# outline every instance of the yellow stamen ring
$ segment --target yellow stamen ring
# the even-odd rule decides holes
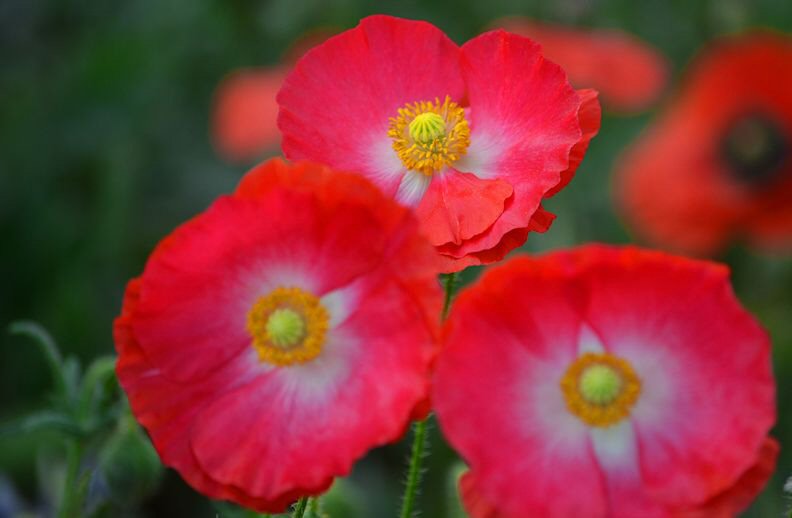
[[[588,425],[600,427],[608,427],[628,417],[641,392],[641,382],[629,362],[621,358],[605,353],[584,353],[571,364],[562,378],[560,384],[568,409]]]
[[[258,354],[260,361],[280,366],[309,362],[321,353],[329,323],[329,315],[317,296],[295,287],[279,287],[268,294],[259,298],[247,314],[247,330],[252,338],[254,347]]]
[[[391,118],[388,133],[393,140],[392,147],[407,169],[419,172],[429,176],[456,161],[465,154],[470,143],[470,130],[463,108],[446,96],[442,104],[438,97],[434,102],[424,101],[409,103],[397,111],[399,116]]]

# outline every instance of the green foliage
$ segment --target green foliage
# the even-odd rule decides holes
[[[131,415],[125,415],[120,419],[114,432],[103,446],[99,454],[98,467],[107,485],[110,498],[123,509],[133,508],[157,490],[163,474],[163,467],[151,443]]]
[[[42,432],[47,432],[59,438],[65,454],[65,468],[56,483],[58,518],[67,518],[87,516],[108,504],[107,498],[122,509],[130,510],[157,489],[163,469],[156,452],[129,412],[120,396],[115,379],[115,359],[110,357],[96,357],[81,377],[79,363],[75,358],[63,358],[57,345],[48,332],[38,324],[26,321],[13,323],[9,328],[11,333],[24,335],[37,345],[48,365],[54,386],[48,407],[0,424],[0,438]],[[92,484],[97,479],[106,486],[106,493],[95,494],[89,507],[87,502]],[[88,463],[89,458],[98,457],[98,461]],[[51,467],[57,471],[57,463]]]

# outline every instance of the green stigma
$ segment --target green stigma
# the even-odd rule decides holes
[[[443,117],[436,113],[432,112],[425,112],[418,115],[409,123],[408,130],[410,137],[416,142],[423,144],[428,144],[437,139],[445,136],[445,121]]]
[[[622,383],[621,377],[617,371],[609,366],[601,364],[595,364],[585,369],[581,375],[579,381],[579,389],[581,394],[586,401],[592,404],[599,405],[607,405],[613,402],[617,397],[621,391]]]
[[[266,324],[266,330],[269,340],[275,345],[279,347],[290,347],[299,343],[305,336],[305,323],[301,315],[292,309],[284,308],[280,308],[272,312],[269,317]]]

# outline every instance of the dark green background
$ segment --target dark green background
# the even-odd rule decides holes
[[[792,31],[792,3],[787,0],[739,1],[589,1],[530,2],[513,0],[418,1],[306,0],[241,1],[155,0],[116,2],[77,0],[1,0],[0,11],[0,328],[18,318],[33,318],[49,328],[67,352],[84,360],[112,352],[111,321],[118,311],[125,281],[141,272],[146,256],[158,240],[181,222],[205,208],[215,196],[232,189],[247,167],[227,165],[213,152],[207,126],[214,87],[225,74],[236,67],[275,64],[292,41],[314,26],[353,27],[362,16],[378,12],[431,21],[460,43],[479,33],[492,19],[512,13],[581,26],[623,28],[661,49],[673,62],[675,79],[700,46],[716,35],[759,25]],[[775,435],[784,443],[778,473],[753,509],[752,516],[778,516],[785,504],[780,486],[792,470],[792,269],[789,259],[763,257],[737,246],[723,257],[733,268],[736,293],[769,329],[773,337],[780,409]],[[530,237],[527,250],[545,250],[592,241],[623,243],[631,240],[611,208],[610,179],[613,161],[651,119],[651,113],[622,119],[605,114],[601,130],[571,186],[547,204],[559,216],[549,233]],[[0,343],[0,421],[45,406],[49,381],[43,361],[28,340],[1,334]],[[357,468],[348,489],[359,498],[368,516],[394,516],[406,443],[379,450]],[[53,446],[55,439],[43,433],[0,440],[0,469],[30,503],[43,498],[36,474],[36,454]],[[158,494],[144,504],[141,516],[214,516],[216,510],[169,472]],[[435,437],[428,478],[420,503],[427,517],[444,517],[447,471],[453,454]]]

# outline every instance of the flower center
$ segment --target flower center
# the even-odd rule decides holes
[[[261,297],[254,303],[247,316],[247,329],[253,340],[252,346],[257,350],[260,361],[280,366],[309,362],[321,353],[329,323],[329,316],[327,311],[315,295],[295,287],[279,287],[266,295]]]
[[[301,315],[289,308],[282,308],[274,310],[270,315],[266,323],[266,332],[271,342],[277,346],[285,348],[296,345],[304,336],[305,332],[305,323]]]
[[[622,380],[618,372],[609,366],[600,364],[595,364],[586,368],[580,376],[579,385],[580,392],[584,399],[590,403],[600,405],[607,405],[611,403],[615,400],[621,389]]]
[[[393,140],[393,148],[407,169],[419,172],[429,176],[458,160],[466,151],[470,143],[470,130],[463,108],[446,96],[442,104],[440,100],[409,103],[398,110],[398,116],[390,119],[388,134]]]
[[[432,112],[426,112],[418,115],[408,124],[408,132],[410,136],[416,143],[424,145],[431,144],[432,142],[445,136],[445,121],[439,114]]]
[[[641,383],[631,366],[626,360],[609,354],[584,353],[571,364],[562,378],[560,384],[568,409],[580,419],[591,426],[608,427],[628,417],[641,392]]]
[[[734,121],[728,129],[723,138],[720,145],[720,153],[735,179],[743,183],[756,186],[764,185],[775,180],[787,164],[792,153],[790,140],[780,126],[772,119],[762,115],[748,115]]]

